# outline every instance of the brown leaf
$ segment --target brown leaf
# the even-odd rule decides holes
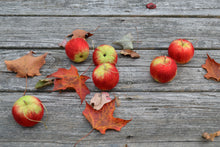
[[[90,105],[96,110],[100,110],[103,106],[104,104],[110,102],[111,100],[110,96],[109,98],[109,93],[105,92],[101,92],[103,93],[95,93],[94,97],[90,100]]]
[[[139,54],[134,51],[133,51],[129,49],[124,49],[120,51],[120,54],[127,56],[130,56],[132,58],[138,58],[141,56]]]
[[[36,57],[33,56],[34,52],[32,51],[29,52],[29,53],[18,59],[14,60],[5,60],[5,64],[6,64],[8,70],[11,71],[15,72],[17,73],[16,77],[20,77],[23,78],[27,76],[33,77],[33,76],[37,75],[37,76],[41,75],[39,71],[42,66],[46,63],[45,60],[47,53],[46,53],[43,55]]]
[[[216,81],[220,81],[220,64],[215,61],[214,59],[210,58],[210,57],[207,53],[207,56],[206,63],[202,65],[203,68],[207,70],[207,74],[206,74],[203,76],[208,79],[212,78],[210,79],[215,79]]]
[[[92,33],[91,35],[91,33],[84,30],[78,29],[77,29],[72,32],[73,33],[67,36],[68,37],[72,37],[72,39],[75,38],[82,38],[86,39],[93,35]]]

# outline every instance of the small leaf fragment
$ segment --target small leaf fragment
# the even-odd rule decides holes
[[[209,141],[214,141],[214,138],[220,136],[220,131],[218,131],[214,133],[210,133],[204,132],[202,135],[203,138]]]
[[[131,33],[129,33],[125,35],[119,40],[112,43],[120,46],[122,46],[122,49],[133,49],[133,35],[132,37]]]
[[[60,44],[59,42],[59,46],[65,48],[66,44],[67,44],[67,40],[65,38]]]
[[[210,58],[210,57],[207,53],[207,56],[206,63],[202,65],[203,68],[207,70],[207,74],[206,74],[203,76],[207,79],[211,79],[209,78],[214,79],[217,81],[220,81],[220,64],[215,61],[214,59]]]
[[[138,58],[141,56],[139,54],[132,50],[128,49],[124,49],[120,51],[120,54],[127,56],[130,56],[132,58]]]
[[[95,93],[95,94],[91,100],[90,101],[90,105],[96,110],[100,110],[103,106],[104,104],[110,102],[111,100],[110,96],[109,98],[109,93],[105,92],[101,92],[103,93]]]
[[[35,86],[36,89],[42,88],[53,84],[54,80],[52,79],[42,79],[38,81]]]

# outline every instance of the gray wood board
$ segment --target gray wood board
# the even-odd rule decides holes
[[[208,80],[204,78],[205,73],[206,75],[206,70],[200,66],[205,63],[206,57],[207,59],[206,53],[210,53],[210,56],[218,62],[220,61],[219,56],[220,51],[200,50],[196,51],[194,57],[190,63],[182,65],[178,64],[178,68],[177,75],[173,81],[169,83],[163,84],[158,83],[153,80],[150,75],[150,71],[149,66],[154,57],[166,54],[167,51],[163,50],[161,51],[157,50],[153,50],[149,51],[140,50],[141,58],[137,59],[133,59],[125,57],[120,55],[118,60],[117,67],[119,71],[120,79],[118,85],[111,91],[122,91],[126,92],[131,91],[135,92],[136,91],[220,91],[220,89],[217,82],[213,80]],[[42,67],[40,71],[42,75],[40,76],[36,76],[32,78],[28,78],[28,91],[50,91],[53,89],[52,86],[45,88],[37,90],[34,87],[38,80],[46,78],[47,75],[49,75],[58,70],[58,68],[63,68],[70,69],[71,64],[77,67],[80,75],[92,64],[92,52],[87,60],[81,64],[76,64],[69,60],[66,55],[64,50],[36,50],[36,57],[46,52],[50,52],[46,58],[46,64]],[[15,73],[7,71],[6,64],[5,66],[4,60],[11,60],[16,59],[24,55],[30,51],[24,50],[2,50],[0,56],[0,91],[24,91],[25,87],[25,78],[17,78]],[[91,91],[99,91],[94,85],[91,78],[86,83]],[[95,66],[93,64],[84,75],[92,77],[92,73]]]
[[[220,47],[219,39],[220,35],[220,22],[218,18],[177,18],[155,17],[80,17],[14,17],[16,16],[8,17],[0,16],[0,20],[1,24],[0,29],[0,48],[58,48],[58,44],[69,34],[76,29],[83,29],[87,31],[91,31],[99,27],[94,33],[94,35],[88,40],[91,49],[92,48],[102,44],[108,44],[112,45],[112,42],[116,41],[126,34],[131,33],[134,38],[134,48],[151,49],[168,48],[170,43],[175,39],[184,38],[194,43],[195,48],[200,48],[205,49],[210,48],[219,49]],[[115,48],[122,48],[119,46],[113,45]]]
[[[153,1],[157,6],[157,8],[152,10],[146,8],[146,4],[152,1],[132,0],[122,0],[118,1],[106,0],[95,0],[91,1],[85,0],[70,0],[66,1],[54,0],[37,0],[39,1],[32,0],[28,1],[24,0],[0,0],[0,15],[29,15],[27,16],[36,15],[69,16],[83,16],[85,15],[89,16],[93,15],[106,16],[106,15],[113,16],[113,15],[120,16],[124,15],[135,16],[168,16],[172,15],[177,16],[209,16],[207,17],[214,16],[220,16],[220,4],[218,0],[211,0],[207,1],[203,0],[189,0],[185,1],[179,0],[167,0]]]
[[[115,108],[114,116],[126,119],[133,119],[119,132],[112,130],[108,130],[104,136],[97,131],[93,131],[90,135],[80,142],[80,146],[89,146],[93,147],[100,146],[111,146],[120,147],[126,144],[130,147],[137,146],[143,146],[147,144],[151,146],[183,146],[187,145],[192,146],[216,146],[219,142],[219,138],[216,138],[214,142],[207,143],[202,139],[201,134],[206,131],[211,133],[219,130],[220,92],[133,92],[113,92],[115,93],[110,92],[110,95],[113,99],[114,95],[119,96],[121,102],[121,106]],[[33,95],[39,98],[48,110],[48,119],[47,123],[48,129],[44,128],[43,124],[38,124],[34,127],[30,128],[24,128],[18,125],[13,119],[11,112],[11,110],[13,103],[24,94],[21,92],[15,93],[1,92],[0,99],[0,141],[3,146],[16,146],[17,143],[21,146],[27,146],[31,144],[38,146],[71,146],[79,139],[91,130],[91,126],[81,113],[85,107],[85,102],[80,106],[80,100],[76,94],[71,94],[67,92],[61,93],[34,93],[28,92],[27,95]],[[88,101],[95,93],[90,93]],[[42,119],[45,120],[46,116]]]

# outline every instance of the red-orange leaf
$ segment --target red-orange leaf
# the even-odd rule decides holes
[[[77,68],[75,66],[71,65],[71,68],[69,70],[64,68],[59,68],[58,71],[46,77],[54,77],[58,78],[54,80],[54,91],[59,90],[66,90],[67,88],[71,88],[75,89],[77,93],[81,99],[81,105],[85,98],[90,92],[88,88],[85,83],[87,79],[89,79],[90,78],[84,75],[79,75],[78,72]]]
[[[113,129],[117,131],[120,131],[122,127],[124,127],[127,123],[131,121],[132,120],[126,120],[119,118],[112,117],[115,109],[115,100],[117,99],[113,99],[111,102],[107,103],[99,110],[92,109],[94,108],[86,102],[86,107],[84,111],[83,110],[83,114],[90,123],[92,125],[93,129],[99,130],[101,134],[105,134],[105,131],[108,129]]]
[[[36,75],[41,75],[39,71],[42,66],[46,63],[45,60],[47,53],[44,54],[40,56],[36,57],[33,56],[34,52],[32,51],[29,52],[29,53],[15,60],[5,61],[6,66],[7,64],[7,69],[10,71],[16,72],[17,73],[16,77],[20,77],[23,78],[28,76],[32,77]]]
[[[207,74],[204,75],[205,78],[209,79],[211,78],[217,80],[215,81],[220,81],[220,64],[215,61],[214,59],[210,58],[210,57],[207,53],[207,56],[206,63],[202,65],[203,68],[207,70]]]

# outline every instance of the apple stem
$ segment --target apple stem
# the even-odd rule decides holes
[[[26,106],[27,104],[27,103],[24,99],[23,101],[25,104]]]
[[[93,132],[94,128],[92,128],[92,130],[87,134],[77,141],[74,145],[74,147],[76,147],[77,144],[81,141],[88,136]]]
[[[182,39],[181,40],[182,45],[183,47],[184,43]]]
[[[166,58],[168,57],[164,56],[164,63],[166,63]]]

